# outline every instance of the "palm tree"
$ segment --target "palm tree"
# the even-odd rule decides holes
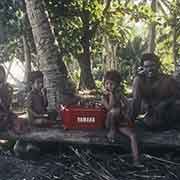
[[[158,0],[158,6],[164,15],[165,16],[167,17],[169,13],[171,21],[169,23],[171,27],[172,41],[172,47],[173,61],[175,66],[175,70],[178,71],[179,71],[178,64],[179,64],[178,60],[180,57],[179,49],[180,45],[179,46],[178,41],[180,37],[180,30],[179,32],[180,26],[180,12],[179,14],[180,1],[178,0],[172,1],[166,0],[168,1]],[[164,6],[165,8],[162,7]]]
[[[149,26],[149,30],[148,45],[148,52],[154,52],[155,50],[155,44],[156,30],[156,24],[155,22],[151,22],[151,24]],[[156,13],[156,2],[157,4],[156,0],[152,0],[151,3],[151,8],[154,13]]]
[[[68,82],[68,74],[65,65],[62,60],[61,55],[59,51],[58,46],[55,40],[55,37],[52,31],[48,17],[48,15],[45,11],[45,7],[44,6],[43,1],[37,0],[25,0],[27,11],[28,16],[32,29],[35,44],[40,64],[40,70],[44,73],[45,77],[45,83],[47,87],[48,98],[49,102],[49,108],[53,108],[55,107],[57,103],[62,103],[63,101],[64,94],[68,91],[72,91],[72,90]]]

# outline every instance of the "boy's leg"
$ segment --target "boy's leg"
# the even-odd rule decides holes
[[[108,111],[105,122],[105,127],[106,129],[110,129],[110,125],[111,113],[109,112]]]
[[[134,130],[128,127],[120,127],[119,129],[120,133],[121,133],[129,137],[131,142],[130,141],[131,145],[131,148],[134,162],[138,162],[139,158],[139,154],[137,142],[135,133],[132,131]]]
[[[117,121],[119,117],[120,110],[119,109],[115,109],[116,108],[112,109],[112,110],[108,112],[108,119],[107,119],[109,127],[109,131],[107,136],[109,141],[113,142],[115,138],[115,135],[117,127],[116,128]]]

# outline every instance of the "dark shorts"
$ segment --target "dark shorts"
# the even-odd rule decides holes
[[[142,120],[144,119],[138,119],[140,120],[136,121],[135,126],[135,128],[137,132],[140,131],[152,131],[152,129],[146,125],[144,121]]]
[[[48,116],[50,120],[55,121],[57,119],[58,113],[56,110],[52,109],[53,110],[48,110]]]
[[[160,122],[159,125],[151,127],[150,127],[145,123],[144,119],[141,119],[137,121],[135,127],[136,125],[137,130],[140,129],[151,131],[162,131],[172,129],[180,129],[180,105],[178,105],[174,102],[176,101],[172,101],[167,103],[162,103],[162,107],[161,105],[157,110],[148,114],[147,112],[146,120],[153,118],[154,123],[155,122]]]

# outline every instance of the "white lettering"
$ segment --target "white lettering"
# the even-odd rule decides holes
[[[77,117],[77,122],[80,123],[95,123],[95,117]]]

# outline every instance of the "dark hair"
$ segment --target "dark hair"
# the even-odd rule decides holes
[[[152,53],[146,53],[142,55],[141,62],[141,66],[143,66],[145,60],[146,61],[154,61],[159,67],[160,65],[160,60],[158,56],[156,54]]]
[[[104,76],[104,81],[109,80],[113,81],[119,84],[121,83],[121,76],[119,72],[115,70],[109,70],[111,71],[107,71]]]
[[[43,73],[40,71],[32,71],[29,76],[29,82],[30,80],[33,84],[35,80],[41,78],[43,78]]]

